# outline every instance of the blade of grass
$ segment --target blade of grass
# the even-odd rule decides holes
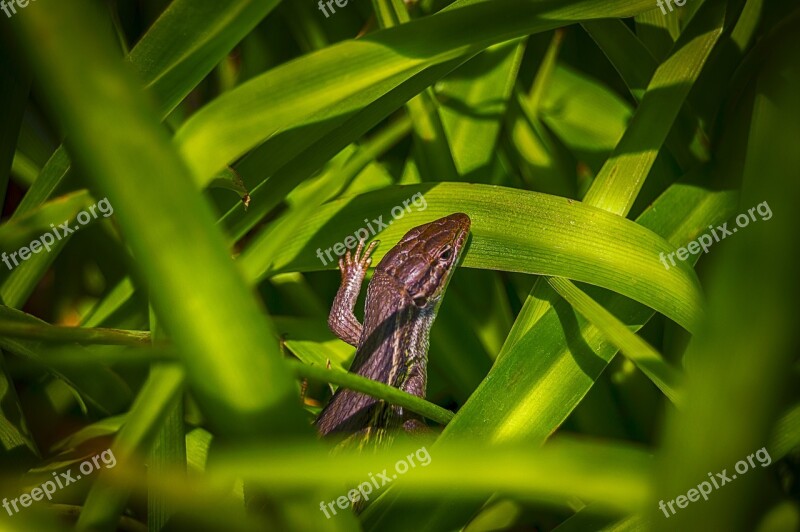
[[[188,172],[132,76],[113,52],[112,35],[84,31],[104,27],[93,7],[82,9],[47,0],[27,9],[25,17],[16,17],[19,36],[46,91],[45,98],[65,127],[71,153],[84,170],[88,179],[107,195],[144,279],[148,280],[154,307],[176,345],[186,354],[186,368],[193,390],[212,424],[224,433],[248,437],[268,434],[280,428],[292,432],[305,430],[290,375],[272,341],[273,329],[233,265],[208,205],[192,186]],[[77,78],[73,75],[79,63],[92,60],[95,75]],[[127,126],[123,129],[108,129],[109,115]],[[187,276],[199,263],[205,267],[203,277]],[[49,36],[44,46],[37,36],[45,34]]]
[[[491,165],[495,156],[503,118],[517,75],[525,48],[523,39],[489,47],[457,69],[437,84],[436,91],[441,118],[458,172],[471,182],[489,182]]]
[[[779,460],[795,449],[800,445],[800,404],[795,404],[778,419],[773,430],[769,445],[768,446],[770,454],[773,460]]]
[[[498,9],[494,2],[478,3],[460,0],[441,13],[369,35],[360,39],[336,44],[280,66],[226,93],[191,117],[176,134],[176,143],[190,165],[197,184],[202,186],[219,170],[266,139],[291,129],[316,127],[323,134],[415,75],[437,65],[460,58],[466,58],[493,44],[587,19],[631,15],[652,7],[647,1],[598,0],[570,1],[565,4],[529,2],[524,0],[503,0],[503,9]],[[307,135],[309,144],[320,137]],[[416,92],[405,95],[407,101]]]
[[[379,235],[385,244],[377,248],[374,257],[376,263],[403,234],[412,227],[454,212],[465,212],[471,216],[473,240],[464,258],[464,266],[471,267],[562,276],[609,288],[659,310],[691,330],[700,314],[700,296],[697,279],[689,267],[665,269],[658,259],[659,253],[670,250],[671,246],[649,231],[628,220],[567,199],[502,187],[472,184],[444,183],[438,185],[398,186],[327,203],[297,227],[292,240],[275,253],[262,255],[261,248],[270,245],[269,238],[257,236],[240,257],[239,261],[247,278],[255,280],[278,272],[332,269],[336,263],[329,261],[324,266],[316,254],[346,237],[342,228],[352,227],[351,233],[364,225],[364,218],[375,219],[379,213],[388,221],[390,209],[418,192],[423,194],[428,206],[424,211],[404,214]]]
[[[605,309],[579,288],[569,281],[561,278],[549,278],[548,282],[553,289],[571,305],[603,332],[610,341],[644,373],[674,404],[679,405],[682,399],[680,388],[681,376],[678,371],[668,365],[660,354],[644,340],[632,332],[612,314]]]
[[[225,2],[209,0],[173,0],[131,51],[126,60],[134,67],[147,88],[158,99],[160,116],[167,116],[207,74],[263,19],[279,4],[281,0],[232,0]]]
[[[23,153],[17,150],[12,161],[11,175],[16,178],[19,183],[28,188],[33,184],[41,170],[34,161],[33,161]]]
[[[87,360],[86,364],[79,369],[71,368],[53,368],[48,365],[40,342],[32,340],[17,340],[10,336],[0,335],[0,347],[32,362],[39,368],[44,365],[57,377],[63,380],[89,402],[105,413],[116,413],[127,407],[132,399],[132,394],[127,384],[120,376],[100,363],[92,360]],[[0,305],[0,318],[4,323],[21,328],[48,328],[53,327],[36,318]],[[35,340],[41,340],[37,336]]]
[[[169,413],[171,406],[182,391],[185,378],[183,368],[173,363],[154,366],[147,381],[138,395],[111,447],[115,459],[121,470],[127,467],[132,467],[137,455],[141,455],[147,452]],[[130,491],[121,488],[110,489],[108,477],[119,474],[115,464],[115,469],[104,469],[95,480],[87,498],[77,524],[77,530],[99,530],[113,528],[124,508]]]
[[[668,416],[660,461],[658,489],[651,506],[657,512],[657,500],[680,493],[708,471],[734,470],[732,466],[768,444],[784,395],[793,385],[795,355],[800,340],[793,316],[796,305],[798,256],[785,243],[792,238],[800,221],[794,200],[800,192],[800,181],[785,178],[787,172],[800,166],[800,155],[793,141],[799,135],[800,111],[796,95],[800,89],[800,74],[797,68],[798,33],[793,28],[786,33],[783,42],[763,64],[756,83],[753,105],[742,105],[737,113],[742,121],[751,120],[743,170],[743,205],[767,202],[775,217],[767,224],[757,224],[740,233],[722,252],[723,262],[715,263],[709,295],[711,310],[705,330],[691,344],[685,356],[687,371],[686,409],[682,416]],[[766,469],[739,474],[735,487],[717,491],[701,509],[690,505],[669,519],[655,518],[655,530],[677,527],[696,530],[712,526],[730,530],[748,521],[763,485]],[[708,434],[714,437],[697,438],[697,434]]]
[[[680,33],[679,18],[682,10],[674,8],[668,3],[670,9],[658,8],[638,14],[635,18],[635,24],[637,36],[653,56],[660,62],[668,56],[673,45]]]
[[[659,65],[644,45],[621,20],[599,20],[584,23],[583,27],[598,45],[620,75],[634,98],[640,102],[649,84]],[[683,170],[688,170],[699,161],[707,161],[709,157],[709,141],[693,110],[690,102],[685,102],[679,113],[672,131],[667,136],[666,145]]]
[[[174,0],[140,40],[126,59],[138,73],[141,80],[156,100],[161,118],[166,117],[175,107],[254,26],[277,5],[278,1],[237,0],[221,3],[214,0]],[[60,146],[49,159],[13,214],[12,218],[23,215],[46,201],[60,183],[69,178],[70,160],[64,146]],[[57,253],[48,259],[43,256],[37,257],[26,263],[0,284],[0,293],[4,294],[6,304],[17,307],[24,302],[48,268]]]
[[[658,67],[651,80],[639,106],[624,135],[608,162],[604,166],[584,199],[587,203],[621,215],[626,215],[630,209],[693,84],[697,79],[704,65],[722,32],[725,15],[725,5],[718,2],[709,2],[703,5],[690,26],[681,35],[670,57]]]
[[[609,512],[639,507],[651,489],[649,485],[651,458],[643,451],[627,446],[571,441],[564,438],[535,451],[526,445],[488,447],[474,441],[470,444],[452,444],[428,451],[429,463],[422,467],[420,454],[416,455],[418,465],[396,479],[417,500],[439,495],[442,491],[453,492],[466,497],[490,493],[496,490],[517,495],[527,500],[549,501],[553,498],[574,496],[601,501]],[[355,484],[368,478],[368,471],[379,471],[396,462],[398,458],[419,452],[419,444],[407,443],[384,453],[341,453],[333,463],[325,454],[302,448],[281,448],[272,452],[262,449],[238,454],[228,453],[220,459],[220,465],[229,475],[237,473],[273,486],[280,477],[282,489],[302,489],[309,485],[350,483]],[[475,461],[474,456],[484,456],[485,460]],[[610,480],[614,474],[618,475],[615,481]]]
[[[157,477],[166,470],[187,470],[186,439],[184,421],[184,408],[183,387],[181,386],[178,393],[174,394],[171,405],[167,405],[167,413],[153,443],[148,461],[148,475],[153,477],[153,484],[157,483]],[[176,510],[168,501],[153,490],[148,490],[147,512],[148,530],[157,532],[166,526],[171,516]],[[163,331],[159,329],[157,319],[151,307],[150,311],[151,333],[153,341],[163,340],[165,336]],[[109,519],[105,519],[106,522],[112,521],[110,514]]]
[[[110,329],[71,327],[62,327],[32,322],[21,322],[2,319],[0,323],[0,335],[13,338],[19,338],[49,342],[75,342],[83,344],[122,345],[140,345],[149,342],[148,334],[140,331],[130,331]]]
[[[22,246],[30,243],[33,239],[37,239],[45,233],[53,233],[53,227],[68,221],[70,227],[77,225],[75,218],[79,212],[95,202],[86,190],[79,190],[54,199],[45,203],[21,216],[15,217],[0,226],[0,249],[10,252],[16,251]],[[61,232],[57,232],[58,238],[53,237],[54,241],[61,241]],[[16,256],[11,260],[16,263]],[[43,250],[40,244],[39,251]],[[24,262],[20,256],[20,262]]]
[[[30,432],[13,383],[6,371],[3,352],[0,350],[0,463],[5,473],[21,473],[40,458],[39,450]]]
[[[679,40],[671,57],[657,69],[650,82],[641,103],[618,145],[601,170],[584,199],[585,203],[622,215],[627,215],[649,172],[693,81],[697,79],[703,66],[720,34],[725,15],[724,5],[719,4],[705,6]],[[526,331],[532,327],[535,319],[543,314],[550,306],[550,302],[554,296],[543,280],[538,280],[513,327],[500,356]],[[639,132],[646,128],[647,133]]]
[[[446,424],[453,418],[453,413],[434,404],[413,395],[370,379],[351,373],[339,370],[309,365],[298,362],[293,362],[289,365],[297,376],[326,382],[364,393],[368,395],[382,399],[392,404],[402,407],[431,419],[441,424]]]

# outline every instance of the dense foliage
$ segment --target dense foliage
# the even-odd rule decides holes
[[[17,0],[0,6],[0,253],[0,530],[551,530],[796,530],[800,525],[797,446],[800,441],[795,311],[798,280],[793,230],[800,226],[799,8],[792,3],[750,0],[523,0],[138,0]],[[355,350],[329,332],[326,317],[340,280],[335,260],[362,235],[378,240],[373,265],[412,227],[457,212],[471,216],[471,237],[431,332],[427,397],[422,399],[346,372]],[[312,422],[338,385],[352,388],[425,416],[432,433],[367,453],[333,447],[315,434]],[[351,511],[353,488],[370,497]]]

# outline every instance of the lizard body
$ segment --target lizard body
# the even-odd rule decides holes
[[[329,327],[338,337],[358,348],[350,370],[362,376],[379,381],[424,398],[426,388],[429,333],[445,291],[466,242],[471,221],[466,214],[456,213],[412,229],[382,258],[368,286],[363,327],[358,321],[353,312],[364,277],[371,260],[370,256],[378,241],[371,243],[361,256],[364,243],[360,243],[353,257],[349,252],[339,261],[342,279],[328,319]],[[316,425],[322,436],[357,437],[360,442],[383,439],[393,430],[400,428],[412,430],[421,422],[414,414],[358,392],[340,388],[317,418]]]

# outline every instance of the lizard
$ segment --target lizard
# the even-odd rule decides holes
[[[354,310],[373,252],[379,241],[373,241],[364,251],[364,240],[360,241],[353,256],[349,251],[339,260],[341,284],[335,297],[328,319],[328,325],[335,335],[357,348],[350,371],[395,387],[422,398],[426,394],[429,334],[446,289],[465,246],[471,224],[470,218],[465,213],[455,213],[412,229],[382,258],[368,284],[363,325],[356,318]],[[412,433],[426,427],[417,415],[375,398],[347,389],[339,388],[314,422],[321,436],[337,436],[347,439],[354,438],[362,447],[369,442],[378,444],[400,428]]]

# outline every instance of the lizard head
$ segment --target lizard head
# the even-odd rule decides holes
[[[439,303],[462,252],[470,229],[471,221],[467,214],[456,213],[412,229],[383,258],[377,268],[397,280],[406,290],[415,305],[420,308],[434,307]]]

